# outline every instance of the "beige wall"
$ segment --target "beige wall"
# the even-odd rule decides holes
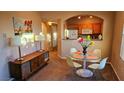
[[[37,34],[39,34],[36,32],[41,31],[41,24],[40,26],[41,22],[40,16],[38,12],[0,12],[0,33],[5,32],[3,33],[7,33],[8,36],[13,36],[14,35],[13,30],[12,16],[13,17],[21,17],[27,19],[31,19],[33,22],[33,26],[32,24],[33,28],[33,32]]]
[[[115,26],[113,36],[112,52],[112,61],[111,62],[115,70],[116,71],[118,76],[119,76],[120,80],[124,80],[124,61],[120,58],[120,54],[121,42],[122,33],[123,29],[124,19],[124,12],[117,12],[116,15],[115,22]]]
[[[63,27],[65,20],[73,16],[84,14],[95,15],[93,16],[98,16],[104,19],[103,30],[103,40],[101,41],[96,41],[95,47],[97,48],[101,48],[102,50],[102,57],[110,56],[111,49],[112,39],[113,28],[114,22],[114,17],[115,13],[113,12],[83,12],[79,11],[73,12],[75,11],[57,12],[58,11],[54,12],[50,11],[51,12],[41,12],[41,15],[42,19],[51,20],[51,21],[54,20],[56,21],[57,19],[61,19],[61,28],[60,26],[61,30],[60,28],[61,38],[61,45],[63,45],[59,48],[61,51],[61,53],[59,55],[63,57],[67,56],[68,54],[69,56],[69,51],[70,47],[77,47],[77,43],[75,44],[73,40],[69,41],[62,40],[63,38],[63,33],[64,29],[63,28],[65,27]]]
[[[0,12],[0,39],[2,39],[1,37],[3,36],[3,33],[6,34],[7,37],[6,38],[15,36],[14,35],[13,22],[12,17],[19,17],[27,19],[31,19],[33,23],[32,25],[33,31],[35,34],[39,34],[41,30],[41,20],[40,16],[38,12]],[[8,58],[10,57],[14,58],[18,58],[18,48],[16,47],[8,47],[6,43],[5,45],[4,43],[6,39],[2,38],[4,39],[2,41],[0,40],[0,48],[3,48],[1,49],[0,50],[0,80],[8,80],[10,78],[9,75],[8,62]],[[35,46],[28,45],[28,49],[24,48],[26,47],[21,48],[22,50],[22,55],[28,54],[37,50]]]
[[[61,21],[61,19],[58,19],[57,22],[58,23],[57,27],[58,25],[57,30],[58,30],[57,33],[58,33],[57,36],[58,37],[57,40],[58,44],[56,45],[58,46],[57,51],[59,56],[60,56],[62,51],[61,46],[62,48],[61,36],[62,36],[61,31],[61,26],[62,28],[61,24],[62,26]]]
[[[44,51],[45,50],[49,50],[50,46],[50,44],[47,39],[47,35],[49,32],[48,28],[49,30],[49,28],[47,24],[47,22],[42,22],[42,30],[45,36],[45,39],[43,43],[44,43],[43,46]]]

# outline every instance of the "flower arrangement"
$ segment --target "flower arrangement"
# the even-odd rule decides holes
[[[85,38],[80,37],[79,36],[78,41],[81,45],[82,46],[84,55],[86,55],[87,51],[86,49],[90,46],[93,46],[94,44],[94,42],[92,41],[90,36],[89,35]]]

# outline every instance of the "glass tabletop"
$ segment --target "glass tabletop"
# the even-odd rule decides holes
[[[76,52],[72,54],[71,57],[75,59],[84,60],[98,60],[100,58],[98,56],[92,55],[88,55],[84,56],[81,52]]]

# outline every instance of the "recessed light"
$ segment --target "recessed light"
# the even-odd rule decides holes
[[[91,18],[93,18],[93,16],[88,16]]]
[[[78,19],[81,19],[81,16],[78,16]]]

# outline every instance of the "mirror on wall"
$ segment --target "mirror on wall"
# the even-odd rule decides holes
[[[69,18],[65,21],[64,28],[64,39],[75,39],[79,37],[87,37],[85,36],[90,35],[93,40],[103,40],[103,33],[102,35],[103,27],[103,21],[105,21],[101,18],[96,16],[90,15],[79,15],[77,16],[76,16]]]

